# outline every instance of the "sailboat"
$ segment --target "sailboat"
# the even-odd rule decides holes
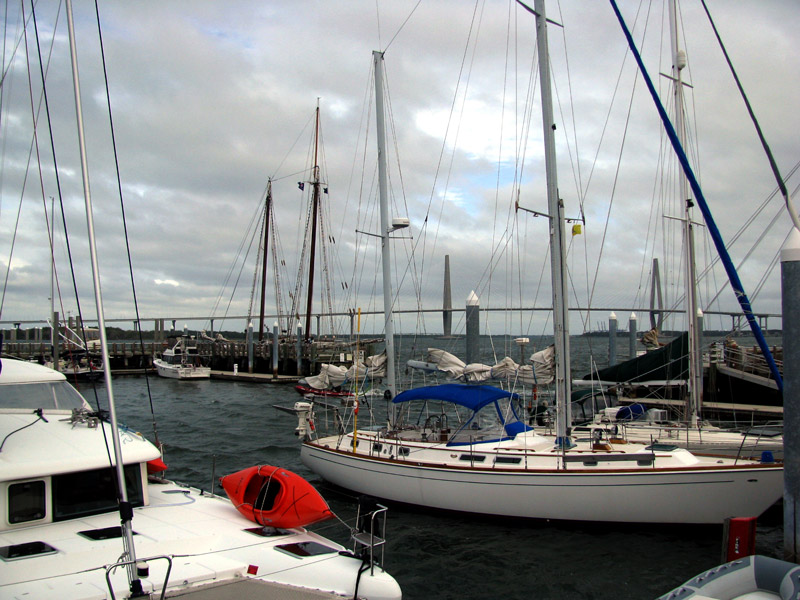
[[[298,433],[303,439],[300,455],[304,464],[327,480],[342,487],[390,500],[426,507],[491,515],[576,521],[719,524],[732,515],[758,516],[782,496],[783,469],[780,463],[694,454],[668,443],[633,444],[613,437],[571,437],[569,426],[570,370],[563,207],[558,196],[545,8],[543,0],[536,0],[535,9],[541,88],[552,264],[555,379],[557,414],[557,436],[541,436],[521,420],[515,410],[516,395],[492,386],[444,385],[411,389],[395,395],[388,208],[387,194],[381,184],[381,220],[383,248],[383,278],[389,394],[394,408],[419,403],[417,423],[390,415],[386,426],[344,431],[339,415],[330,420],[339,429],[329,436],[319,432],[326,415],[315,415],[314,403],[297,403]],[[374,51],[379,171],[384,170],[382,76],[383,53]]]
[[[175,597],[188,598],[237,597],[259,599],[282,597],[302,598],[339,597],[401,600],[399,584],[374,561],[374,527],[360,531],[359,554],[348,552],[343,546],[304,528],[320,516],[305,510],[305,517],[287,507],[285,513],[294,515],[291,521],[273,521],[276,526],[244,517],[229,499],[158,477],[166,469],[159,450],[143,436],[117,424],[103,310],[82,121],[71,2],[67,0],[67,8],[89,243],[109,413],[94,410],[62,374],[40,365],[4,358],[0,360],[0,523],[0,595],[4,598],[70,599]],[[254,489],[258,510],[283,497],[309,497],[310,488],[276,467],[263,478],[250,478],[265,489]]]
[[[685,394],[684,421],[667,423],[667,410],[649,409],[650,418],[628,419],[622,426],[628,439],[640,439],[644,436],[660,439],[670,439],[689,448],[740,452],[758,448],[782,455],[782,425],[770,423],[765,426],[761,423],[735,432],[722,430],[702,420],[704,400],[703,395],[703,357],[701,341],[702,333],[698,320],[697,282],[693,217],[694,195],[701,196],[690,184],[691,173],[687,173],[687,162],[680,172],[679,197],[683,203],[681,222],[684,240],[685,288],[687,332],[657,350],[585,376],[583,384],[613,389],[620,404],[647,403],[649,398],[666,397],[658,402],[659,406],[680,407],[680,401],[672,398]],[[670,0],[668,7],[672,68],[671,77],[675,111],[674,135],[669,139],[681,152],[686,143],[686,124],[683,95],[685,83],[682,74],[687,65],[686,53],[681,47],[679,35],[677,0]],[[733,282],[745,314],[753,327],[753,333],[760,345],[764,363],[770,366],[771,379],[763,379],[778,390],[782,387],[781,376],[757,323],[752,322],[752,312],[743,290]],[[715,398],[714,411],[736,412],[735,401]],[[745,413],[760,404],[770,402],[763,398],[751,398],[739,410]],[[614,409],[607,409],[596,421],[613,421]],[[621,14],[614,7],[621,22]],[[711,221],[712,236],[715,228]],[[719,248],[719,238],[714,238]]]

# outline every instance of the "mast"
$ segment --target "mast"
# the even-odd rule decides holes
[[[697,317],[696,265],[694,231],[692,216],[693,201],[686,175],[681,170],[680,181],[680,196],[684,203],[683,228],[685,244],[684,243],[686,312],[688,333],[688,359],[689,373],[687,407],[687,419],[693,427],[697,426],[702,400],[702,349]],[[669,17],[672,63],[672,75],[675,109],[675,127],[678,139],[682,147],[686,147],[686,129],[683,98],[683,85],[681,73],[686,64],[686,54],[679,46],[676,0],[669,0]]]
[[[266,282],[267,268],[270,216],[272,197],[272,192],[271,190],[272,182],[269,178],[265,203],[263,248],[261,280],[261,291],[260,306],[259,323],[258,340],[262,342],[263,338],[265,311],[265,302]]]
[[[319,104],[318,102],[316,110],[314,153],[312,204],[312,214],[310,256],[307,301],[305,331],[305,341],[310,340],[313,295],[314,275],[316,241],[317,223],[319,210],[320,192],[320,175],[318,161],[319,126],[320,122]]]
[[[391,280],[391,264],[390,233],[393,229],[389,220],[387,174],[385,143],[385,134],[383,94],[383,52],[373,50],[373,59],[375,79],[376,105],[376,122],[378,153],[379,187],[381,230],[383,285],[385,346],[387,359],[387,386],[392,398],[396,395],[394,338],[392,308],[393,296]],[[391,414],[391,423],[394,424],[394,414]]]
[[[559,199],[558,190],[552,96],[551,92],[546,14],[543,0],[536,0],[534,4],[536,16],[538,56],[540,78],[548,205],[550,224],[551,277],[552,283],[556,389],[557,419],[557,445],[568,448],[571,444],[568,436],[568,428],[571,421],[571,395],[568,302],[566,272],[566,250],[564,236],[563,202]]]
[[[136,571],[133,567],[136,561],[132,525],[133,509],[129,501],[125,482],[123,461],[117,421],[105,325],[93,216],[85,141],[73,16],[71,0],[66,1],[70,48],[80,155],[87,224],[99,334],[101,344],[105,386],[108,400],[117,480],[120,497],[120,513],[124,552],[130,562],[127,572],[132,597],[144,596],[141,580],[135,575]]]

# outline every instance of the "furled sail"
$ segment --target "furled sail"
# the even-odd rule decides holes
[[[469,383],[479,383],[491,380],[513,381],[529,385],[548,384],[553,381],[554,371],[554,350],[553,345],[531,355],[531,365],[520,365],[508,356],[492,366],[479,363],[467,364],[451,353],[437,348],[429,348],[425,361],[410,360],[407,364],[413,368],[427,372],[445,374],[448,378]]]
[[[368,379],[374,379],[384,377],[386,373],[386,353],[382,353],[364,358],[364,362],[354,363],[350,368],[325,363],[321,365],[319,374],[305,378],[305,384],[317,390],[328,390],[347,385],[357,380],[362,382]]]

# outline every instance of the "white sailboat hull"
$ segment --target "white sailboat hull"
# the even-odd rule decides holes
[[[362,493],[393,501],[447,510],[527,518],[587,521],[652,523],[695,523],[720,524],[728,517],[760,515],[780,497],[783,484],[782,467],[766,468],[756,465],[752,468],[710,469],[677,468],[671,469],[592,470],[579,465],[558,471],[548,470],[484,468],[465,466],[442,466],[395,459],[370,457],[324,447],[323,441],[303,443],[301,454],[303,463],[331,483]]]

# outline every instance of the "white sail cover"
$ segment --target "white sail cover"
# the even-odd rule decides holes
[[[426,362],[414,361],[409,361],[408,366],[429,372],[445,373],[448,378],[470,383],[478,383],[486,381],[503,381],[523,383],[528,385],[552,383],[554,376],[554,347],[550,346],[544,350],[534,353],[531,357],[531,365],[518,365],[511,357],[506,357],[493,366],[476,363],[466,364],[456,356],[446,351],[435,348],[428,348]]]
[[[305,378],[306,383],[312,388],[320,390],[327,390],[345,385],[355,381],[363,382],[364,380],[384,377],[386,373],[386,353],[382,353],[364,358],[364,362],[354,363],[350,368],[324,363],[321,366],[319,374]]]

